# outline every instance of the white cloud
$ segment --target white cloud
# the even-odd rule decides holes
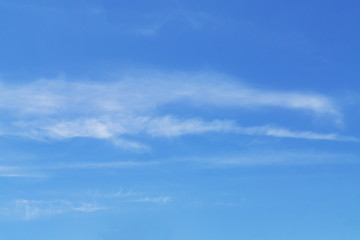
[[[149,74],[145,76],[123,77],[113,77],[120,80],[109,83],[101,83],[78,81],[48,80],[41,80],[28,84],[8,85],[4,84],[0,85],[0,109],[15,114],[40,114],[44,116],[73,115],[99,115],[104,116],[116,113],[123,116],[136,113],[147,113],[167,104],[180,101],[187,101],[196,105],[201,104],[235,107],[245,107],[268,106],[293,109],[308,110],[320,114],[328,114],[339,117],[340,113],[330,98],[316,94],[290,92],[272,91],[250,88],[225,76],[217,74],[196,74],[192,75],[178,73],[176,74]]]
[[[330,133],[326,134],[308,131],[292,131],[287,129],[275,127],[265,126],[261,126],[259,127],[254,127],[240,128],[239,127],[238,132],[249,135],[258,135],[275,137],[284,138],[296,138],[300,139],[319,140],[342,141],[356,142],[359,141],[357,138],[346,136],[339,135],[334,133]]]
[[[102,139],[109,139],[116,145],[127,149],[144,150],[149,150],[149,147],[137,142],[122,139],[118,136],[135,136],[143,134],[149,135],[155,137],[173,137],[187,135],[201,134],[211,132],[239,134],[253,136],[266,136],[282,138],[293,138],[319,140],[346,141],[358,141],[357,138],[344,136],[333,133],[320,133],[308,131],[294,131],[283,128],[268,126],[245,127],[237,125],[234,121],[219,120],[207,121],[199,119],[179,119],[169,116],[152,118],[148,117],[142,117],[131,119],[116,119],[110,120],[109,118],[105,120],[83,119],[77,119],[72,122],[57,122],[46,125],[48,123],[40,123],[30,124],[30,132],[26,132],[26,129],[20,132],[26,136],[31,135],[36,138],[50,138],[61,139],[77,137],[88,137]]]
[[[146,145],[142,144],[138,142],[132,141],[117,138],[113,138],[112,141],[114,145],[120,147],[124,149],[127,149],[139,151],[145,151],[145,152],[150,150],[150,147]]]
[[[238,166],[243,167],[247,166],[276,165],[301,165],[328,164],[351,163],[356,163],[357,157],[347,153],[336,153],[324,152],[309,150],[273,150],[265,149],[254,151],[251,150],[239,153],[220,156],[213,156],[205,158],[201,157],[191,157],[178,161],[189,161],[201,164],[202,167],[233,167]]]
[[[143,151],[150,150],[148,146],[133,140],[127,140],[128,136],[136,136],[144,134],[156,137],[172,137],[190,134],[199,134],[209,132],[235,133],[240,134],[296,138],[330,140],[355,140],[333,134],[321,134],[312,132],[292,131],[280,128],[262,127],[241,127],[231,120],[215,120],[205,121],[200,118],[181,118],[167,115],[163,107],[169,104],[189,104],[196,109],[205,105],[223,108],[251,108],[270,107],[306,111],[319,115],[330,116],[336,121],[341,121],[341,114],[336,106],[330,98],[316,94],[290,92],[272,91],[250,88],[228,77],[217,74],[165,74],[153,73],[146,76],[142,75],[124,76],[109,83],[77,81],[51,80],[41,80],[26,84],[0,84],[0,110],[6,118],[0,118],[2,125],[1,135],[14,135],[39,139],[62,139],[78,137],[84,137],[111,140],[115,145],[125,148]]]
[[[134,203],[139,202],[153,203],[160,204],[158,203],[164,204],[169,203],[173,201],[173,198],[169,196],[153,196],[153,194],[149,194],[145,192],[131,191],[123,191],[121,188],[120,190],[113,192],[104,193],[96,191],[97,192],[92,192],[90,195],[95,198],[100,199],[112,199],[116,202],[120,201],[121,202],[130,202]]]
[[[53,164],[50,166],[42,166],[38,168],[43,169],[52,170],[71,169],[105,169],[110,168],[108,169],[125,168],[142,167],[156,165],[160,163],[156,161],[118,161],[116,162],[95,162],[71,163]]]
[[[18,166],[12,165],[4,166],[0,166],[0,178],[45,178],[49,177],[54,174],[54,171],[61,170],[74,170],[85,169],[90,170],[113,169],[121,169],[150,167],[161,164],[159,161],[114,161],[112,162],[74,162],[70,163],[66,162],[60,163],[51,163],[51,165],[47,165],[43,164],[41,165],[32,165],[24,166],[20,165]]]
[[[78,212],[89,213],[101,210],[118,210],[124,203],[129,204],[135,204],[141,202],[155,204],[166,204],[171,202],[174,200],[169,196],[150,196],[143,192],[124,191],[120,190],[112,193],[101,193],[97,192],[90,194],[82,194],[82,197],[86,197],[92,199],[92,201],[72,200],[61,200],[63,199],[50,200],[15,199],[11,201],[2,201],[0,208],[0,215],[7,216],[11,218],[27,220],[32,220],[55,215],[66,214],[73,212]],[[100,206],[97,202],[101,202]]]
[[[167,196],[165,197],[146,197],[138,199],[133,200],[131,201],[136,202],[153,203],[159,203],[164,204],[169,202],[172,201],[171,197]]]
[[[141,14],[136,17],[136,24],[133,19],[126,18],[123,22],[126,22],[127,24],[122,25],[123,33],[130,33],[137,34],[145,36],[155,36],[160,33],[163,28],[170,25],[179,24],[185,26],[194,30],[199,30],[203,28],[208,25],[213,25],[217,23],[214,17],[204,13],[200,12],[194,12],[183,9],[176,8],[171,10],[164,13],[159,12],[155,14]]]
[[[30,220],[48,216],[56,215],[65,213],[73,211],[91,212],[103,209],[103,208],[94,203],[85,203],[81,202],[79,203],[63,200],[52,200],[48,201],[44,200],[34,200],[20,199],[16,199],[11,202],[10,206],[6,208],[8,210],[8,214],[18,217],[25,220]]]
[[[84,212],[92,212],[100,210],[103,210],[104,208],[105,207],[101,207],[96,204],[92,203],[83,203],[83,202],[78,205],[80,206],[74,206],[73,205],[72,210]]]
[[[61,138],[83,137],[102,138],[108,138],[112,135],[109,131],[108,126],[96,119],[90,119],[78,120],[78,119],[74,121],[58,122],[53,125],[44,127],[44,130],[49,133],[50,137]]]
[[[40,177],[44,177],[44,175],[30,171],[22,167],[14,166],[0,166],[0,177],[7,178],[12,178],[23,177],[27,178]]]
[[[168,137],[178,136],[190,134],[198,134],[208,132],[229,132],[235,130],[237,126],[233,122],[229,121],[223,121],[217,120],[209,122],[205,122],[199,119],[190,119],[180,120],[170,116],[166,116],[161,118],[151,119],[147,124],[145,128],[145,132],[153,136]]]

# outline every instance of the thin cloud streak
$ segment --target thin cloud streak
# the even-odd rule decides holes
[[[157,161],[142,161],[144,162],[136,161],[119,161],[117,162],[94,162],[74,163],[54,164],[51,166],[44,167],[44,166],[40,167],[40,169],[57,170],[70,169],[68,170],[75,169],[73,170],[84,169],[109,169],[126,168],[143,167],[157,165],[160,163]]]
[[[0,215],[23,220],[34,220],[45,217],[50,217],[56,215],[73,213],[75,212],[90,213],[102,210],[118,210],[124,204],[136,204],[140,203],[159,204],[167,204],[173,201],[173,198],[169,196],[152,196],[142,192],[126,192],[119,191],[112,193],[101,193],[91,194],[91,196],[85,196],[90,200],[66,200],[62,199],[48,200],[16,199],[9,201],[5,201],[1,202]]]
[[[8,211],[3,211],[2,215],[9,215],[12,217],[19,218],[25,220],[32,220],[37,219],[43,217],[47,217],[66,213],[71,212],[92,212],[104,209],[103,207],[99,206],[95,203],[81,202],[76,202],[64,200],[37,200],[19,199],[13,200],[5,209]]]
[[[208,26],[212,26],[217,25],[218,20],[208,14],[200,12],[196,12],[190,11],[183,9],[176,8],[171,10],[164,13],[159,12],[155,14],[141,14],[135,17],[130,18],[127,16],[122,17],[123,21],[122,22],[127,24],[120,24],[119,28],[122,33],[127,34],[133,34],[145,36],[156,36],[161,33],[164,27],[171,26],[179,25],[187,27],[193,30],[200,30]]]
[[[240,167],[263,166],[275,166],[280,165],[284,166],[289,165],[310,165],[323,164],[356,163],[357,157],[346,153],[334,153],[304,150],[301,151],[297,150],[280,150],[276,151],[272,150],[261,150],[259,151],[248,151],[232,155],[228,155],[203,158],[205,157],[191,157],[183,160],[179,159],[178,161],[185,161],[197,163],[201,165],[201,167],[219,168],[220,167],[225,168]]]
[[[195,105],[200,104],[228,107],[275,107],[292,109],[307,110],[319,114],[329,114],[339,118],[340,113],[334,103],[327,97],[321,95],[291,92],[272,91],[250,88],[225,76],[217,74],[179,74],[156,74],[144,76],[124,77],[117,77],[118,80],[108,83],[102,83],[56,80],[52,79],[48,80],[44,79],[29,84],[17,85],[0,84],[0,110],[14,114],[29,115],[33,114],[45,116],[80,115],[94,114],[105,116],[111,114],[147,113],[167,104],[179,101],[189,101]]]
[[[0,178],[37,178],[44,177],[44,175],[37,173],[21,166],[0,166]]]
[[[148,197],[132,200],[132,202],[136,202],[151,203],[158,203],[165,204],[172,201],[171,197],[165,196],[167,197],[159,197],[151,198],[153,197]]]
[[[125,136],[135,136],[143,134],[160,138],[166,138],[207,133],[221,133],[236,134],[254,136],[267,136],[281,138],[293,138],[315,140],[344,141],[350,141],[357,142],[357,138],[339,135],[334,133],[320,133],[308,131],[294,131],[279,127],[265,126],[245,127],[237,125],[235,121],[223,120],[206,121],[199,119],[180,119],[170,116],[166,116],[156,118],[142,117],[131,119],[98,119],[78,119],[73,122],[54,122],[53,125],[30,124],[29,126],[33,126],[28,133],[26,128],[20,132],[26,136],[32,135],[33,138],[64,139],[79,137],[88,137],[100,139],[107,139],[113,141],[114,144],[125,148],[149,150],[149,147],[137,142],[124,140],[118,137]]]
[[[90,162],[54,163],[50,165],[44,165],[46,164],[38,165],[34,164],[25,166],[21,165],[15,166],[16,165],[2,166],[0,168],[0,177],[7,178],[46,178],[50,177],[58,171],[65,170],[93,170],[118,169],[142,168],[156,166],[162,163],[159,161],[114,161],[110,162]]]
[[[318,140],[338,141],[353,142],[357,142],[360,140],[356,138],[349,136],[344,136],[333,133],[329,133],[327,134],[308,131],[292,131],[287,129],[274,127],[264,126],[260,126],[262,127],[256,127],[240,128],[238,132],[243,133],[249,135],[253,135],[268,136],[282,138],[295,138],[299,139]]]
[[[160,160],[134,161],[102,162],[63,163],[54,163],[48,166],[40,165],[31,165],[26,167],[22,166],[5,166],[6,169],[16,169],[22,173],[17,173],[2,171],[0,177],[40,177],[56,175],[58,171],[71,171],[76,170],[99,171],[109,169],[115,170],[118,169],[141,168],[154,167],[161,167],[165,165],[169,167],[176,166],[180,162],[187,162],[200,163],[202,167],[221,167],[244,166],[280,165],[326,164],[343,163],[355,163],[357,158],[352,155],[344,153],[340,154],[335,153],[312,151],[298,151],[282,150],[276,151],[265,150],[253,152],[248,151],[233,155],[223,155],[208,157],[196,157],[190,156],[185,158],[165,159]],[[143,199],[149,198],[145,193],[119,190],[115,192],[106,194],[96,192],[93,196],[97,198],[134,198],[130,201],[147,202]],[[146,199],[150,202],[150,199]]]
[[[1,135],[12,135],[39,140],[53,139],[57,140],[81,137],[110,140],[115,145],[125,149],[140,151],[149,151],[150,147],[137,141],[129,140],[127,136],[136,136],[143,134],[155,137],[174,137],[192,134],[200,134],[209,132],[228,133],[322,140],[356,141],[355,138],[340,136],[336,134],[322,134],[314,132],[288,130],[284,128],[258,127],[243,127],[230,120],[215,120],[205,121],[200,118],[193,118],[183,119],[163,113],[159,110],[168,104],[190,104],[196,107],[205,105],[226,108],[247,108],[273,107],[311,112],[317,115],[331,116],[335,122],[341,121],[341,113],[331,99],[323,95],[274,91],[269,91],[247,87],[225,76],[217,74],[158,74],[143,76],[122,76],[117,80],[110,83],[103,83],[56,80],[48,80],[44,79],[27,84],[0,84],[0,111],[7,117],[0,119],[2,127],[0,131]]]

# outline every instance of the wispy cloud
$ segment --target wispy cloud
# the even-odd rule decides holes
[[[167,196],[165,197],[148,197],[137,199],[132,200],[133,202],[137,202],[152,203],[159,203],[164,204],[169,202],[172,201],[171,197]]]
[[[103,193],[95,192],[95,194],[91,194],[94,196],[98,198],[103,198],[122,199],[126,201],[124,202],[132,202],[136,203],[137,202],[142,203],[140,202],[147,203],[164,204],[169,203],[173,201],[173,198],[169,196],[154,196],[154,194],[149,194],[145,192],[131,191],[124,191],[121,189],[117,191],[110,193]]]
[[[261,127],[256,127],[238,128],[238,132],[243,133],[249,135],[254,135],[267,136],[283,138],[296,138],[301,139],[318,140],[341,141],[358,142],[359,140],[357,138],[349,136],[344,136],[333,133],[325,133],[327,134],[308,131],[294,131],[282,128],[267,126],[259,126]]]
[[[35,164],[29,164],[25,165],[21,164],[15,165],[6,165],[0,166],[0,178],[48,178],[52,176],[57,174],[57,171],[66,170],[94,170],[119,169],[142,168],[154,166],[161,164],[159,161],[113,161],[111,162],[62,162],[47,164],[43,164],[39,165]]]
[[[22,166],[0,166],[0,179],[1,177],[6,178],[20,178],[18,177],[25,178],[32,178],[36,177],[36,178],[40,177],[44,177],[44,175],[42,174],[37,173],[39,172],[30,171]]]
[[[53,170],[72,169],[76,170],[79,169],[108,169],[127,168],[142,167],[151,166],[159,164],[159,162],[155,161],[119,161],[115,162],[92,162],[74,163],[70,163],[54,164],[54,163],[50,166],[39,166],[39,169]]]
[[[86,212],[92,212],[105,209],[106,208],[96,205],[98,204],[90,203],[86,203],[82,202],[77,205],[72,207],[71,209],[75,211]]]
[[[16,199],[7,202],[2,200],[0,207],[1,207],[0,215],[23,220],[33,220],[45,217],[50,217],[56,215],[73,213],[76,212],[89,213],[101,210],[117,210],[125,205],[141,203],[156,204],[166,204],[172,202],[173,198],[169,196],[158,196],[142,192],[125,191],[119,190],[121,191],[100,193],[96,191],[90,194],[82,194],[81,198],[86,198],[92,200],[65,200],[61,199],[51,200]]]
[[[223,75],[215,74],[189,74],[178,73],[174,74],[151,74],[131,77],[127,76],[113,78],[121,79],[108,83],[104,83],[57,80],[41,80],[28,84],[0,84],[0,91],[1,95],[0,109],[15,114],[40,114],[47,116],[70,114],[82,115],[95,113],[106,116],[111,113],[126,114],[151,111],[170,103],[181,101],[187,101],[196,105],[201,104],[228,107],[275,107],[292,109],[307,110],[320,114],[328,114],[338,118],[340,113],[336,105],[330,98],[317,94],[263,90],[248,87]]]
[[[130,34],[136,34],[146,36],[155,36],[162,32],[160,31],[167,26],[184,26],[190,29],[195,30],[199,30],[207,26],[216,24],[216,21],[214,17],[210,15],[203,12],[196,12],[178,8],[163,12],[159,12],[155,14],[141,14],[135,17],[123,16],[122,20],[128,24],[122,24],[121,26],[124,32]]]
[[[264,150],[251,151],[251,150],[239,153],[220,156],[205,157],[191,157],[178,161],[188,161],[198,163],[203,167],[233,167],[260,166],[273,165],[271,166],[282,165],[305,165],[328,164],[351,163],[355,163],[357,158],[351,154],[343,153],[336,153],[307,150]]]
[[[140,143],[119,138],[123,136],[149,135],[155,137],[175,137],[179,136],[200,134],[212,132],[219,133],[228,133],[253,136],[267,136],[281,138],[291,138],[336,141],[359,141],[354,137],[343,136],[335,133],[322,133],[307,131],[295,131],[284,128],[269,126],[259,126],[245,127],[238,125],[235,121],[221,120],[205,121],[201,119],[180,119],[170,116],[162,117],[140,117],[132,119],[109,119],[104,120],[100,119],[77,119],[72,121],[50,123],[55,125],[47,125],[48,123],[31,123],[29,128],[21,130],[21,135],[37,138],[60,139],[79,137],[86,137],[111,140],[116,145],[128,149],[149,150],[149,147]]]
[[[17,199],[12,201],[6,209],[5,214],[9,214],[13,217],[20,218],[26,220],[30,220],[48,216],[56,215],[65,213],[73,211],[87,212],[91,212],[103,209],[103,208],[94,203],[75,202],[63,200],[49,200],[51,201],[43,200],[33,200],[21,199]]]
[[[305,131],[291,131],[284,128],[263,127],[244,127],[237,125],[235,120],[203,120],[199,118],[183,118],[169,115],[164,111],[164,107],[170,104],[182,104],[189,105],[196,109],[203,106],[213,106],[219,108],[243,108],[247,109],[269,107],[305,111],[320,115],[333,117],[334,121],[341,121],[341,113],[335,103],[328,97],[317,94],[263,90],[248,87],[237,81],[225,76],[217,74],[189,74],[179,73],[169,74],[153,73],[146,76],[140,75],[133,76],[125,75],[118,80],[106,83],[77,81],[53,80],[41,80],[26,84],[0,84],[0,112],[7,116],[0,119],[3,127],[0,131],[2,135],[14,135],[39,139],[62,139],[78,137],[85,137],[111,140],[115,145],[125,148],[146,151],[150,147],[136,141],[128,140],[126,136],[136,136],[140,134],[145,134],[156,137],[172,137],[190,134],[199,134],[209,132],[235,133],[240,134],[295,138],[326,140],[344,140],[351,141],[356,139],[349,137],[343,137],[336,134],[323,134]]]

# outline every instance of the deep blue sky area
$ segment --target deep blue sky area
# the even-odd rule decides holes
[[[360,70],[360,1],[285,1],[281,0],[205,1],[160,0],[152,1],[112,1],[108,0],[42,1],[0,0],[0,240],[30,239],[149,240],[217,239],[290,240],[356,240],[360,238],[359,140]]]

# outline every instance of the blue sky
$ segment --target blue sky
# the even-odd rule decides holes
[[[0,239],[88,239],[92,240],[141,239],[174,240],[225,239],[278,240],[359,239],[359,144],[359,51],[360,33],[357,26],[360,21],[359,1],[221,1],[112,1],[108,0],[78,1],[16,1],[1,0],[0,5],[0,192]]]

